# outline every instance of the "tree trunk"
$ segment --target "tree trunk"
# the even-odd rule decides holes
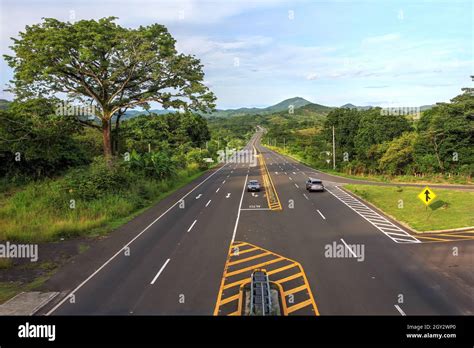
[[[108,163],[110,163],[112,157],[111,134],[110,120],[102,120],[102,127],[103,143],[104,155],[107,162]]]
[[[117,156],[119,153],[119,140],[120,122],[121,116],[125,113],[120,111],[117,114],[116,119],[114,132],[113,130],[112,135],[112,150],[114,155]]]

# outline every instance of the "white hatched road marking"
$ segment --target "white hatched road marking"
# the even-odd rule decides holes
[[[327,189],[328,192],[354,211],[359,215],[392,240],[397,243],[421,243],[421,241],[417,239],[407,232],[395,225],[384,217],[365,205],[355,198],[347,193],[337,186],[336,185],[333,193],[331,189]]]

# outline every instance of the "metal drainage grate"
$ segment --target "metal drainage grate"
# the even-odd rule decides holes
[[[250,315],[263,315],[263,316],[271,314],[272,303],[269,280],[267,274],[262,271],[255,271],[252,275],[251,280],[251,284]]]

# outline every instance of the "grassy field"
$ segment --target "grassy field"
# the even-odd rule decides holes
[[[124,224],[150,206],[201,175],[204,172],[196,168],[181,170],[174,178],[160,181],[148,180],[143,180],[134,184],[125,194],[109,194],[91,201],[85,201],[77,200],[75,209],[71,209],[69,205],[64,203],[58,188],[58,180],[54,180],[30,184],[16,192],[0,197],[0,240],[34,243],[55,241],[64,238],[87,235],[94,236],[104,234]]]
[[[376,206],[390,216],[414,229],[418,231],[427,231],[460,228],[470,226],[474,226],[474,192],[461,191],[457,190],[432,188],[437,196],[433,202],[427,209],[417,196],[421,192],[421,188],[407,187],[396,187],[361,185],[355,185],[351,184],[343,187],[359,196]],[[402,201],[403,205],[399,205]]]

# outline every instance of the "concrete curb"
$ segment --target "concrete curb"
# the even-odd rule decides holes
[[[38,312],[39,310],[55,298],[59,293],[57,292],[42,292],[35,291],[31,292],[22,292],[18,294],[6,302],[0,305],[0,315],[14,315],[31,316]]]

